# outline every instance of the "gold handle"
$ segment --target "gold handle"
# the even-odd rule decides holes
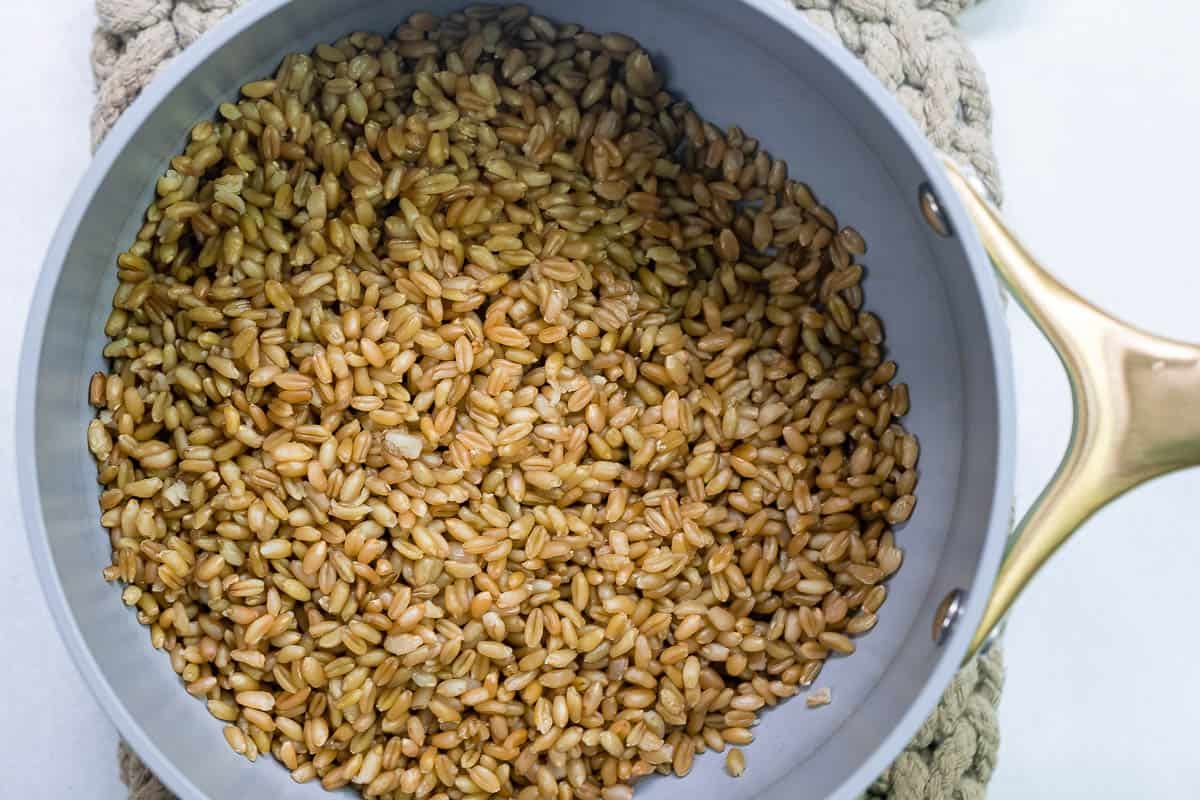
[[[1066,369],[1073,395],[1074,423],[1069,445],[1054,477],[1024,517],[999,572],[982,619],[969,647],[968,658],[980,647],[1039,568],[1091,515],[1119,496],[1149,479],[1200,463],[1200,347],[1152,335],[1119,320],[1090,304],[1048,274],[1010,233],[998,215],[950,161],[945,162],[950,180],[969,212],[996,269],[1023,308],[1052,344]]]

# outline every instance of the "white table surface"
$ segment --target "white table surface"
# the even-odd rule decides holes
[[[1200,69],[1200,3],[1164,0],[989,0],[963,21],[991,83],[1009,221],[1060,277],[1097,303],[1158,332],[1200,341],[1200,277],[1188,236],[1197,229],[1195,187],[1200,184],[1200,94],[1195,85]],[[1193,729],[1200,716],[1200,696],[1190,684],[1200,652],[1193,621],[1200,543],[1193,517],[1195,472],[1160,480],[1099,515],[1036,580],[1013,615],[1006,639],[1008,681],[1001,710],[1003,742],[991,796],[1001,799],[1195,797],[1200,776]],[[0,797],[124,799],[115,769],[116,734],[90,696],[56,636],[31,566],[13,490],[11,389],[27,300],[60,211],[88,161],[87,120],[91,99],[87,53],[93,20],[92,0],[6,1],[0,4],[0,29],[9,33],[0,56],[0,89],[6,99],[0,136],[0,240],[6,244],[0,287],[6,310],[0,320],[0,508],[4,509],[6,554],[0,561],[0,639],[6,656],[0,662]],[[1020,427],[1018,498],[1024,508],[1054,470],[1068,431],[1068,391],[1054,357],[1028,321],[1012,312]]]

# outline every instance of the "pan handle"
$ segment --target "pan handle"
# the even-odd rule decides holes
[[[974,655],[1039,568],[1095,512],[1131,489],[1155,477],[1200,463],[1200,347],[1152,335],[1117,319],[1078,296],[1043,269],[1007,229],[997,213],[948,159],[945,164],[949,177],[971,217],[996,270],[1022,307],[1054,347],[1067,372],[1073,397],[1074,424],[1068,448],[1053,478],[1021,521],[998,574],[982,620],[971,641],[967,658]]]

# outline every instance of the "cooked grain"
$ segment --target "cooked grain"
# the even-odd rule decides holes
[[[758,713],[813,683],[830,653],[853,653],[853,636],[871,629],[902,556],[891,527],[914,513],[918,444],[898,423],[911,401],[884,352],[880,320],[863,308],[863,241],[739,128],[721,132],[667,92],[648,54],[623,34],[597,36],[510,8],[479,7],[442,18],[416,13],[390,37],[361,32],[285,59],[275,75],[243,85],[241,98],[198,126],[161,179],[136,241],[118,260],[119,285],[105,326],[110,372],[93,375],[86,393],[98,413],[87,429],[114,559],[106,570],[194,696],[203,697],[233,750],[252,760],[269,752],[299,781],[359,788],[367,797],[494,796],[629,799],[635,779],[652,772],[689,773],[696,752],[750,743]],[[731,776],[745,769],[736,746],[725,761]]]
[[[746,766],[746,761],[744,751],[736,747],[730,749],[726,755],[725,764],[726,772],[733,777],[739,777],[744,773]]]

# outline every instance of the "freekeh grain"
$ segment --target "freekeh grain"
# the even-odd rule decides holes
[[[725,771],[732,777],[740,777],[744,772],[746,768],[746,760],[744,751],[740,748],[734,747],[729,750],[726,756],[725,763]]]
[[[832,691],[828,688],[819,688],[811,692],[806,698],[806,704],[808,708],[812,709],[821,707],[832,703]]]
[[[370,798],[478,796],[628,798],[636,779],[652,772],[689,773],[696,753],[751,743],[758,713],[811,685],[832,653],[853,653],[853,637],[872,629],[902,555],[891,527],[913,515],[919,446],[898,424],[911,400],[884,353],[881,323],[863,307],[863,240],[739,128],[721,132],[666,92],[650,58],[632,38],[559,25],[519,8],[474,7],[445,18],[416,13],[390,36],[362,33],[285,58],[275,75],[243,85],[242,96],[199,125],[161,179],[136,241],[118,260],[119,286],[105,327],[111,370],[90,379],[87,447],[96,459],[113,559],[106,571],[194,696],[204,699],[234,751],[252,760],[269,752],[299,781],[353,787]],[[726,768],[740,775],[745,756],[732,748]]]

